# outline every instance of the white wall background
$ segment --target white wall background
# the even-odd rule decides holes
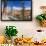
[[[6,25],[12,25],[16,26],[19,32],[18,34],[20,37],[23,33],[24,36],[29,35],[27,36],[31,36],[31,32],[34,32],[38,29],[42,29],[46,31],[46,28],[40,27],[36,21],[35,19],[36,15],[40,14],[41,13],[40,8],[40,6],[46,5],[46,0],[33,0],[33,2],[32,0],[33,4],[32,2],[33,6],[32,10],[33,8],[33,13],[32,17],[33,17],[32,21],[8,21],[10,22],[4,21],[0,21],[0,35],[3,35],[5,30]]]

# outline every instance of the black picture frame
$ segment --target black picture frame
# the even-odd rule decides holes
[[[30,20],[24,20],[24,19],[23,20],[4,20],[2,18],[3,17],[3,14],[2,14],[2,0],[1,0],[1,21],[32,21],[32,0],[26,0],[26,1],[31,1],[31,6],[30,6],[31,9],[30,9]],[[24,16],[24,12],[22,12],[22,14]],[[24,7],[24,3],[23,3],[23,7]],[[4,5],[5,8],[6,4]],[[21,0],[19,0],[20,2]],[[12,0],[9,1],[12,1]],[[24,1],[22,0],[22,1]],[[24,11],[24,9],[23,10]],[[4,0],[3,0],[4,1]],[[8,0],[7,0],[8,1]],[[15,1],[15,0],[14,0]],[[18,0],[17,1],[18,1]]]

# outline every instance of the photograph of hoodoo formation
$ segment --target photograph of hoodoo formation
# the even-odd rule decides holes
[[[1,3],[2,3],[1,8],[2,6],[1,15],[1,20],[6,21],[4,20],[9,21],[9,20],[12,21],[31,21],[32,19],[32,0],[26,0],[28,1],[24,0],[20,1],[21,0],[2,0]]]

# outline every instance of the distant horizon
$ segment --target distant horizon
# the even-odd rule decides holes
[[[9,6],[5,7],[8,9],[14,9],[12,10],[17,9],[23,9],[22,7],[18,7],[14,6],[12,8]],[[31,9],[31,7],[25,7],[24,9]]]

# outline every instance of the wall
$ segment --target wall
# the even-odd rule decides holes
[[[40,27],[35,19],[36,15],[40,14],[41,13],[40,8],[40,6],[45,5],[46,5],[46,0],[35,0],[31,1],[33,2],[32,6],[33,5],[32,11],[33,9],[32,13],[33,11],[32,15],[33,13],[32,18],[33,18],[32,21],[25,21],[27,22],[23,21],[7,21],[9,22],[5,21],[0,21],[0,35],[3,35],[5,30],[4,30],[7,24],[8,25],[12,25],[16,26],[19,32],[18,34],[20,37],[23,33],[24,36],[28,36],[26,35],[31,36],[31,32],[35,32],[37,29],[41,29],[46,30],[46,28]]]

